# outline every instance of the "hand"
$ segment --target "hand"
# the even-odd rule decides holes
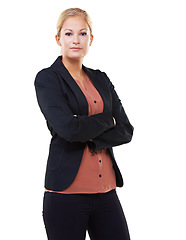
[[[116,121],[114,117],[113,116],[114,126],[116,126]]]

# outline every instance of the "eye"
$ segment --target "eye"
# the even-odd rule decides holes
[[[71,36],[71,33],[65,33],[66,36]]]
[[[88,34],[86,32],[82,32],[81,34],[82,36],[86,36]]]

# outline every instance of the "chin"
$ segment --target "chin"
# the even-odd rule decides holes
[[[85,55],[83,54],[73,54],[69,55],[69,58],[74,59],[79,59],[84,58]]]

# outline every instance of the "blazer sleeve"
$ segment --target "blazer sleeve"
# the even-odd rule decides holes
[[[90,116],[86,115],[82,116],[74,116],[72,111],[69,106],[63,94],[59,80],[57,74],[53,70],[49,69],[43,69],[36,75],[35,84],[36,94],[39,106],[45,118],[48,122],[54,131],[56,133],[62,138],[70,142],[88,142],[89,140],[97,137],[110,128],[114,127],[113,117],[111,112],[105,112],[98,114]]]
[[[104,78],[106,79],[110,89],[112,97],[112,114],[113,116],[116,120],[116,126],[113,127],[115,128],[109,129],[94,139],[93,139],[87,143],[90,149],[94,151],[105,148],[108,148],[116,146],[130,142],[132,138],[134,129],[132,125],[131,125],[120,100],[115,90],[113,85],[105,73],[103,71]]]

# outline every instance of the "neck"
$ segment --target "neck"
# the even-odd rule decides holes
[[[75,76],[79,76],[83,75],[82,65],[83,59],[84,58],[76,59],[69,59],[71,58],[62,57],[62,61],[64,65],[72,76],[74,77]]]

